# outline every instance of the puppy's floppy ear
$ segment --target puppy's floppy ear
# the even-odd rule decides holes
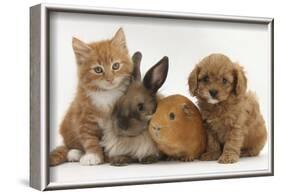
[[[191,95],[194,96],[196,95],[196,91],[198,86],[198,75],[200,71],[200,68],[197,64],[196,66],[190,74],[188,80],[189,90]]]
[[[244,68],[237,64],[235,64],[234,74],[235,78],[234,87],[234,94],[238,96],[242,94],[245,94],[247,87],[247,79],[245,75],[245,73],[243,69]]]

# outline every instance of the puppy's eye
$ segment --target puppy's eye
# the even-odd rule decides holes
[[[169,112],[169,118],[170,120],[174,120],[175,119],[175,115],[172,111],[170,114]]]
[[[227,79],[224,78],[223,77],[222,82],[224,85],[227,84],[228,80],[227,82]]]
[[[103,71],[102,67],[98,66],[94,67],[93,70],[94,70],[96,74],[100,74],[104,72]]]
[[[143,103],[139,103],[137,106],[139,111],[143,111],[144,109],[144,104]]]
[[[205,84],[206,83],[209,81],[209,77],[207,75],[203,77],[202,80]]]
[[[114,70],[118,70],[120,67],[120,63],[116,62],[117,63],[113,63],[112,68]]]

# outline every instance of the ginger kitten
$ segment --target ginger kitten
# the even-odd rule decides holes
[[[72,44],[76,58],[78,71],[78,84],[76,96],[69,108],[60,126],[60,132],[64,141],[64,145],[57,148],[51,152],[49,161],[51,166],[57,165],[66,161],[79,161],[83,165],[96,165],[104,162],[103,150],[99,143],[102,133],[102,129],[107,119],[111,116],[112,110],[116,102],[124,93],[129,85],[133,69],[133,65],[129,55],[123,30],[120,28],[112,39],[87,44],[73,37]]]

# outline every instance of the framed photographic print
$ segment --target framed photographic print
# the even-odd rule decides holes
[[[272,176],[274,171],[273,140],[274,130],[273,67],[273,35],[274,25],[272,18],[264,18],[151,11],[113,9],[51,4],[40,4],[30,8],[30,54],[31,87],[30,186],[40,190],[46,190],[121,185],[231,178],[241,177]]]

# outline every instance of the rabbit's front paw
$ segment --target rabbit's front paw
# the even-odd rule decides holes
[[[140,163],[145,164],[149,164],[158,162],[159,158],[157,155],[151,155],[147,156],[141,159],[140,162]]]
[[[122,155],[120,156],[116,156],[112,157],[108,160],[110,160],[110,165],[115,166],[127,166],[128,164],[133,162],[133,159],[131,157]]]

